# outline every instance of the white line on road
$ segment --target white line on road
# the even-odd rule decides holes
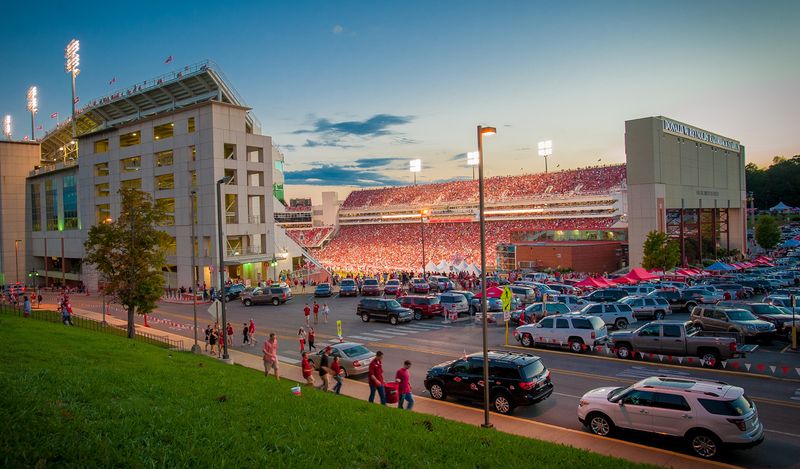
[[[579,399],[582,397],[580,396],[579,396],[567,394],[555,392],[551,393],[554,395],[555,395],[577,399]]]
[[[782,435],[796,438],[800,438],[800,435],[796,434],[767,429],[764,429],[765,432],[768,432]]]
[[[387,334],[399,336],[403,336],[408,335],[408,332],[399,332],[387,329],[381,329],[375,331],[383,334]]]
[[[362,332],[361,335],[369,337],[369,336],[373,336],[378,337],[384,339],[395,338],[395,336],[384,334],[373,332]]]
[[[278,361],[283,362],[295,365],[301,362],[300,361],[300,360],[283,356],[281,355],[277,355]]]
[[[419,332],[426,331],[437,330],[440,328],[434,328],[419,326],[413,325],[415,326],[399,326],[398,329],[407,330],[411,330]]]
[[[350,335],[345,337],[345,339],[355,339],[365,341],[369,341],[371,342],[376,340],[375,338],[371,337],[367,337],[356,335]]]

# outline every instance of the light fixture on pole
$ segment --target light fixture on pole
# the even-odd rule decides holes
[[[423,278],[427,277],[426,276],[426,268],[425,241],[425,237],[424,224],[426,220],[429,213],[429,209],[424,209],[420,211],[420,226],[422,246],[422,256]]]
[[[197,323],[197,298],[198,284],[196,259],[197,253],[197,240],[195,232],[196,202],[196,191],[191,189],[191,228],[192,248],[192,269],[193,285],[191,289],[193,299],[194,343],[191,350],[194,353],[200,353],[201,349],[198,344],[197,333],[198,324]]]
[[[12,133],[12,129],[11,125],[12,121],[11,115],[5,115],[3,119],[3,132],[4,136],[7,140],[11,140]]]
[[[27,108],[31,115],[31,140],[35,142],[35,115],[38,110],[38,91],[36,86],[30,86],[27,92]]]
[[[409,165],[409,169],[414,175],[414,185],[416,185],[416,174],[420,172],[421,172],[421,159],[413,159],[415,160],[410,160]]]
[[[479,159],[479,154],[478,150],[473,152],[468,152],[467,155],[467,165],[472,167],[473,176],[473,180],[475,180],[475,168],[479,163],[480,157]]]
[[[221,324],[223,336],[227,335],[226,330],[227,321],[226,320],[226,311],[224,271],[224,249],[222,207],[222,193],[221,186],[230,182],[232,178],[231,176],[226,176],[216,181],[217,201],[217,212],[219,263],[218,267],[219,275],[219,285],[218,296],[220,297],[221,309],[221,316],[222,322]],[[223,340],[223,354],[222,359],[226,361],[230,360],[228,353],[228,340]]]
[[[65,71],[71,75],[72,97],[72,135],[76,137],[77,133],[75,118],[76,116],[76,106],[77,102],[76,97],[76,90],[75,83],[77,75],[80,73],[80,57],[78,53],[80,48],[80,44],[78,40],[74,39],[70,41],[65,49]]]
[[[482,331],[483,366],[484,416],[484,422],[481,427],[487,428],[491,428],[489,413],[489,381],[488,360],[487,323],[488,313],[486,279],[486,247],[485,214],[484,173],[483,137],[496,134],[496,128],[492,127],[485,127],[477,125],[479,184],[479,207],[480,239],[481,267],[480,279],[481,289]]]
[[[547,158],[552,155],[553,149],[553,144],[552,140],[542,141],[538,142],[538,152],[539,156],[543,156],[545,161],[545,173],[549,172],[548,171],[548,165]]]

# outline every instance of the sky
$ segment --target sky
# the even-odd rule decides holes
[[[198,0],[190,2],[5,2],[0,20],[0,115],[12,114],[16,139],[30,133],[30,116],[26,110],[26,89],[35,84],[39,90],[38,126],[53,127],[52,112],[69,115],[70,81],[63,67],[63,49],[73,37],[81,41],[81,68],[76,91],[82,103],[207,58],[216,62],[285,154],[287,197],[310,197],[318,204],[322,190],[336,190],[343,199],[352,188],[410,184],[409,160],[422,159],[418,183],[473,177],[465,153],[476,149],[476,125],[494,125],[499,132],[485,141],[486,176],[541,172],[545,164],[537,154],[537,141],[553,140],[550,170],[624,162],[624,120],[663,115],[743,142],[748,160],[764,166],[775,156],[800,154],[800,1],[745,2],[741,1],[512,1],[502,2],[446,1],[240,1],[214,2]]]

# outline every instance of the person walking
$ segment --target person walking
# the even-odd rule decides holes
[[[334,386],[333,390],[337,395],[340,394],[343,383],[343,377],[344,373],[341,367],[340,363],[340,359],[338,356],[334,356],[331,365],[331,369],[333,372],[334,379],[336,383]]]
[[[408,360],[405,360],[403,367],[397,370],[395,380],[398,385],[398,392],[399,396],[398,403],[398,408],[403,410],[404,401],[408,403],[406,407],[407,410],[412,410],[414,403],[413,395],[412,395],[410,383],[410,376],[409,369],[412,363]]]
[[[23,298],[23,316],[26,318],[30,317],[31,311],[31,302],[26,294]]]
[[[212,328],[209,334],[210,354],[216,356],[217,354],[216,349],[218,338],[218,332],[216,328]]]
[[[383,351],[378,351],[374,359],[370,362],[368,379],[369,381],[370,392],[368,400],[370,403],[374,403],[374,398],[377,391],[382,405],[386,405],[386,402],[383,373],[382,364]]]
[[[40,292],[37,296],[37,308],[41,308],[41,303],[43,298]]]
[[[304,312],[306,324],[306,327],[310,327],[310,319],[311,309],[308,304],[307,302],[304,307]]]
[[[209,348],[211,330],[211,326],[212,325],[208,324],[204,331],[205,335],[205,351],[208,352]]]
[[[306,380],[306,386],[313,386],[314,384],[313,369],[310,362],[308,358],[308,353],[303,351],[302,356],[302,360],[301,365],[303,378]]]
[[[249,327],[249,343],[252,348],[256,343],[256,340],[255,335],[256,329],[255,324],[253,318],[250,318],[249,324],[248,329]]]
[[[227,343],[232,347],[234,343],[234,329],[231,323],[229,322],[228,322],[226,327],[227,339]]]
[[[330,376],[334,373],[330,367],[330,357],[332,350],[331,346],[327,346],[324,351],[320,358],[319,373],[322,382],[319,388],[325,392],[329,392],[330,382]]]
[[[72,323],[71,317],[72,309],[70,304],[65,300],[62,304],[62,320],[65,325],[74,326],[73,321]]]
[[[307,337],[308,341],[308,349],[310,352],[313,348],[313,350],[317,350],[317,349],[314,344],[315,340],[315,332],[312,326],[311,328],[310,326]]]
[[[278,345],[275,333],[270,333],[269,339],[265,341],[262,349],[264,366],[265,368],[265,377],[268,377],[270,369],[274,370],[276,380],[279,380],[279,374],[277,354]]]
[[[324,303],[322,309],[323,321],[326,325],[328,322],[328,318],[330,311],[329,307],[328,307],[327,303]]]
[[[305,349],[306,338],[307,336],[305,330],[301,327],[299,330],[298,334],[299,346],[301,353],[303,353]]]
[[[249,343],[249,328],[247,322],[243,323],[242,338],[242,346],[248,345]]]
[[[319,305],[315,300],[313,303],[313,304],[314,324],[317,325],[318,323],[318,318],[320,306]]]

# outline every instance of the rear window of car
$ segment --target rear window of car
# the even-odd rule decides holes
[[[364,285],[371,285],[373,286],[378,285],[378,281],[374,279],[368,279],[364,281]]]
[[[705,399],[698,399],[698,402],[711,414],[726,416],[742,416],[747,414],[752,411],[753,407],[752,403],[746,396],[742,395],[742,396],[734,400],[725,401]]]
[[[363,355],[369,353],[369,350],[365,347],[361,345],[356,345],[342,350],[346,356],[351,357]]]
[[[273,294],[279,294],[277,295],[283,294],[283,289],[279,287],[274,287],[276,288],[271,288],[270,291]],[[255,290],[254,293],[255,295]]]
[[[540,374],[545,371],[545,367],[541,360],[536,360],[520,368],[520,373],[522,378],[527,381],[532,379]]]
[[[456,302],[456,299],[454,297],[450,296],[441,296],[440,299],[441,303],[452,303]]]
[[[577,329],[585,329],[589,330],[593,329],[592,325],[589,319],[583,318],[574,318],[572,322],[573,323],[573,327]]]
[[[618,304],[616,305],[619,312],[632,312],[632,308],[627,304]]]
[[[587,318],[595,329],[600,329],[605,326],[605,322],[600,317],[594,316],[589,316],[591,317],[587,317]]]
[[[438,304],[440,303],[440,299],[437,297],[433,297],[431,298],[425,298],[422,302],[423,304],[434,305]]]
[[[346,279],[341,281],[341,285],[344,286],[351,286],[355,285],[355,284],[354,280],[350,279]]]

